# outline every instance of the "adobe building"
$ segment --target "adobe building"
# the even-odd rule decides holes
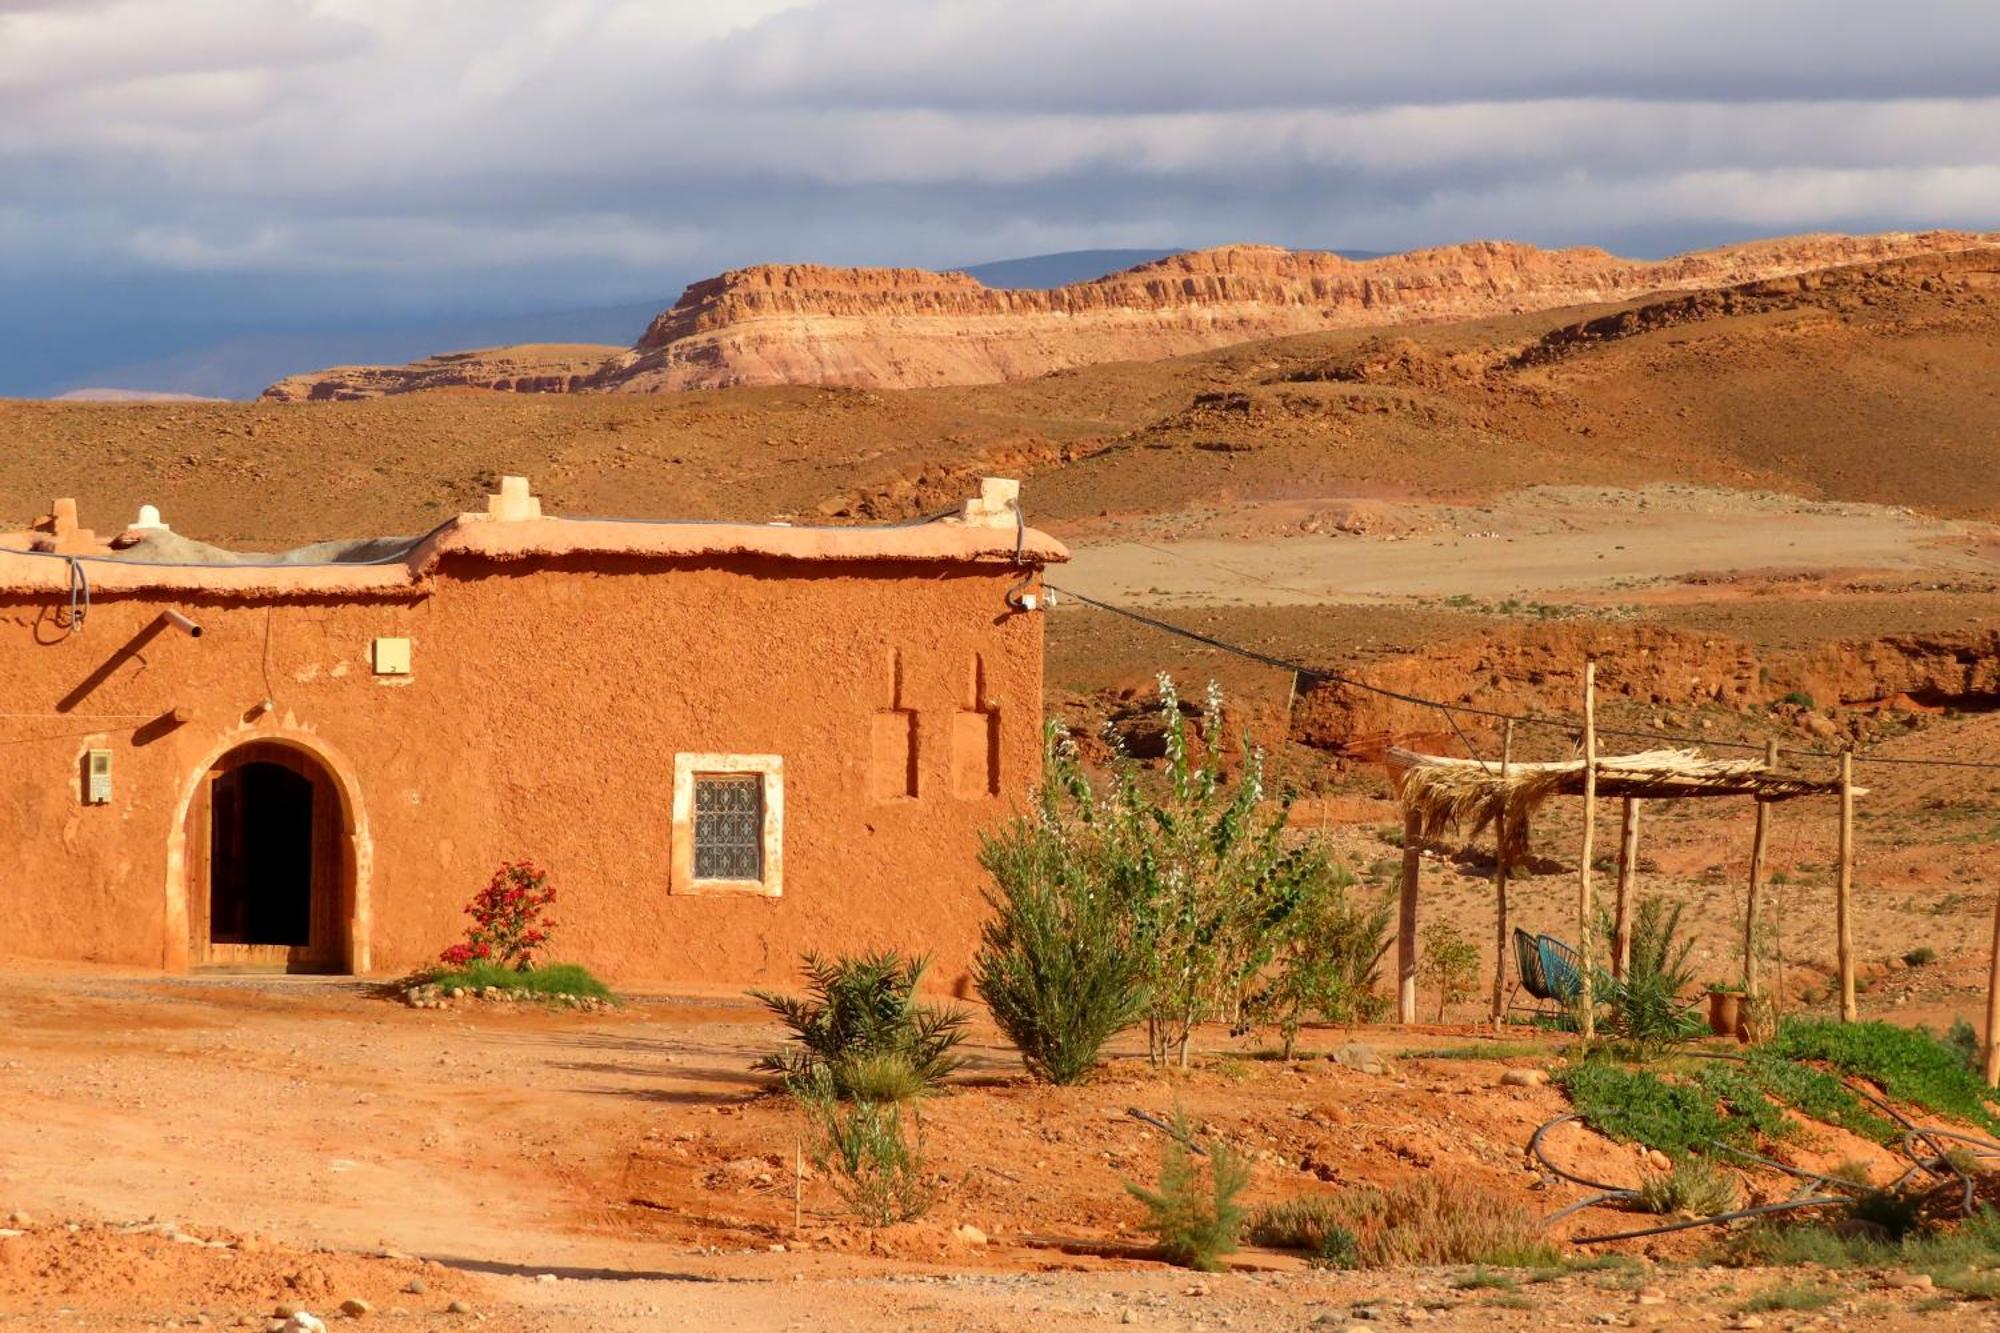
[[[942,984],[963,978],[984,912],[978,838],[1019,806],[1039,775],[1043,629],[1038,575],[1066,550],[1021,520],[1016,483],[989,480],[957,516],[918,525],[837,528],[545,518],[523,479],[506,478],[484,514],[460,514],[418,540],[333,543],[275,556],[230,553],[174,535],[151,510],[109,543],[81,527],[68,501],[30,532],[0,536],[0,824],[0,953],[187,970],[214,966],[393,974],[429,961],[465,930],[464,905],[505,859],[544,864],[559,892],[552,958],[583,962],[611,980],[731,984],[789,977],[801,951],[896,947],[929,951]]]

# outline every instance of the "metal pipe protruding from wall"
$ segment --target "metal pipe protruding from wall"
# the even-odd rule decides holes
[[[202,627],[183,614],[175,610],[169,609],[163,612],[163,617],[169,625],[192,638],[200,638],[203,633]]]

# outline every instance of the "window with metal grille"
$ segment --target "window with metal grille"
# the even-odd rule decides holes
[[[693,874],[696,880],[724,880],[757,881],[763,878],[763,777],[757,773],[696,775],[694,782]]]

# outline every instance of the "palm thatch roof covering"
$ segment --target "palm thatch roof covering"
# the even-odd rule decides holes
[[[1455,830],[1472,839],[1491,826],[1504,830],[1502,854],[1510,863],[1524,858],[1528,850],[1528,827],[1533,815],[1552,797],[1584,795],[1585,761],[1513,762],[1503,777],[1496,762],[1424,754],[1396,747],[1386,755],[1404,810],[1418,815],[1422,837],[1429,840]],[[1778,774],[1769,769],[1762,758],[1716,759],[1692,750],[1665,749],[1597,759],[1596,794],[1602,798],[1674,799],[1685,797],[1749,796],[1767,802],[1838,793],[1839,783]]]

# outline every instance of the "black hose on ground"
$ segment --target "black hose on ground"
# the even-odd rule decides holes
[[[1559,1179],[1604,1193],[1609,1196],[1636,1197],[1635,1190],[1589,1179],[1569,1171],[1552,1161],[1547,1155],[1542,1145],[1543,1138],[1551,1130],[1563,1124],[1584,1119],[1580,1112],[1571,1112],[1546,1122],[1534,1132],[1527,1146],[1528,1153],[1540,1166]]]
[[[1757,1206],[1626,1232],[1573,1238],[1571,1243],[1582,1245],[1636,1239],[1685,1230],[1724,1224],[1743,1219],[1808,1208],[1849,1203],[1846,1197],[1816,1197]]]
[[[1938,1139],[1951,1138],[1977,1144],[1989,1150],[1981,1156],[2000,1156],[2000,1143],[1927,1126],[1919,1126],[1898,1108],[1854,1076],[1843,1072],[1839,1074],[1840,1083],[1846,1090],[1874,1106],[1903,1130],[1902,1149],[1914,1164],[1886,1188],[1899,1189],[1919,1169],[1942,1181],[1955,1174],[1962,1187],[1961,1210],[1968,1218],[1976,1209],[1977,1180],[1953,1160]],[[1698,1057],[1748,1064],[1748,1058],[1739,1053],[1705,1050],[1690,1052]],[[1920,1157],[1911,1146],[1916,1139],[1926,1139],[1934,1155],[1929,1158]],[[1940,1168],[1940,1164],[1950,1168],[1949,1173]]]

